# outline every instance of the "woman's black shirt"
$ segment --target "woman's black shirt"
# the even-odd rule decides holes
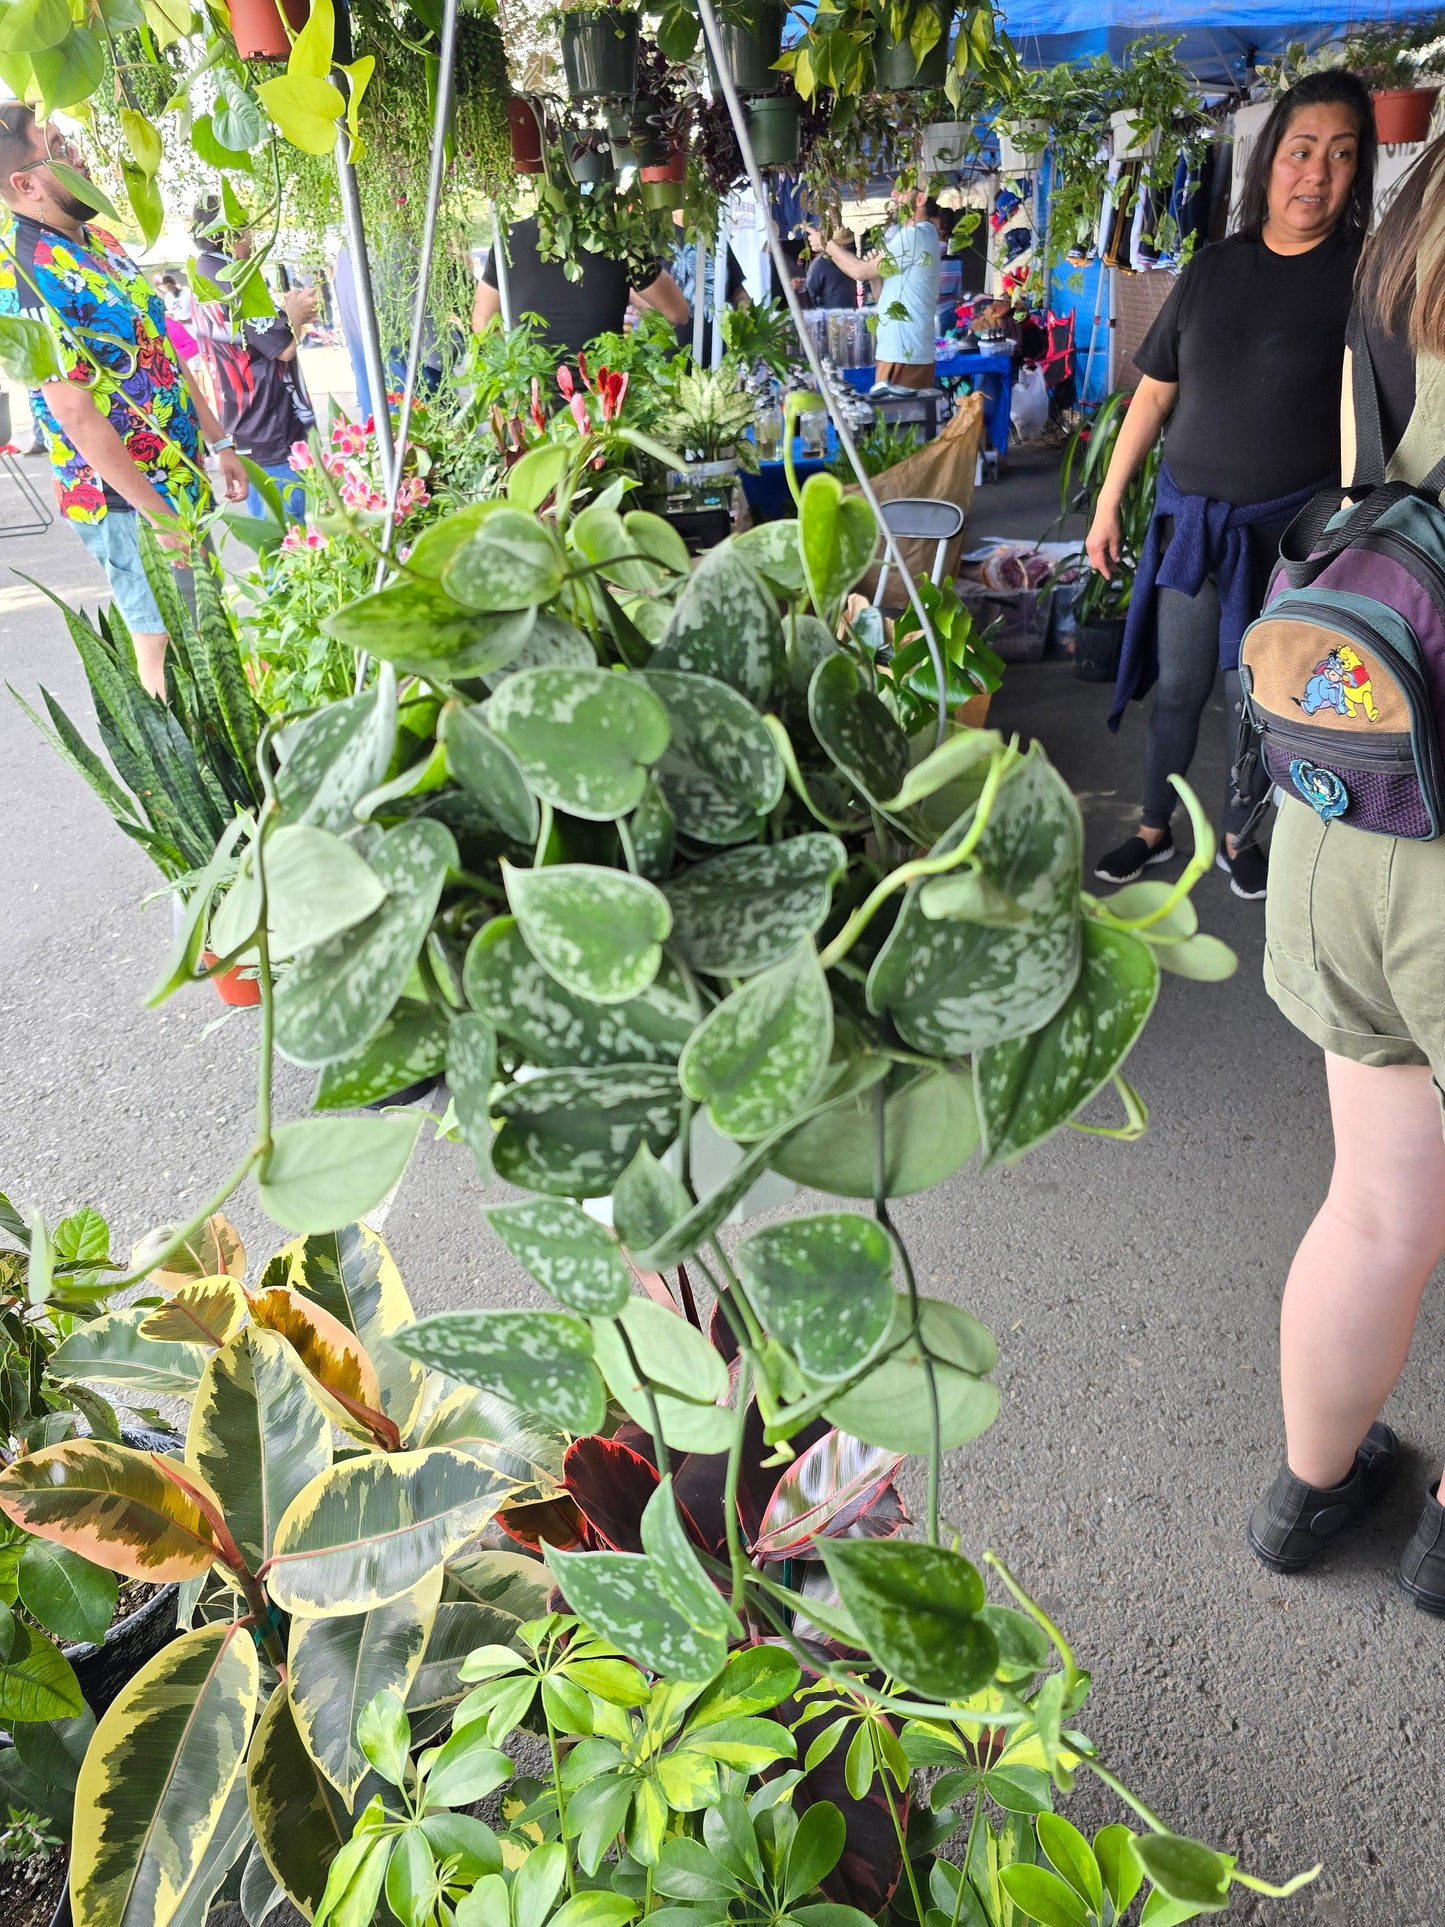
[[[1183,272],[1134,359],[1144,375],[1179,385],[1179,398],[1165,434],[1165,460],[1182,491],[1241,506],[1286,496],[1310,486],[1339,480],[1339,396],[1347,324],[1362,236],[1339,229],[1304,255],[1277,255],[1262,242],[1237,235],[1203,249]]]

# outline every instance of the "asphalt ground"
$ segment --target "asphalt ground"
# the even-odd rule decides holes
[[[1441,1296],[1428,1297],[1410,1362],[1387,1412],[1411,1455],[1395,1494],[1375,1520],[1295,1580],[1265,1575],[1244,1550],[1241,1522],[1281,1452],[1275,1361],[1277,1299],[1294,1247],[1326,1186],[1331,1143],[1321,1058],[1268,1003],[1260,983],[1263,908],[1236,900],[1216,872],[1196,892],[1202,924],[1239,951],[1239,974],[1223,987],[1168,980],[1128,1074],[1151,1108],[1148,1136],[1131,1146],[1065,1131],[1015,1170],[963,1175],[897,1210],[926,1288],[966,1305],[999,1335],[1002,1415],[989,1433],[948,1462],[945,1507],[971,1554],[992,1546],[1067,1628],[1095,1685],[1082,1723],[1132,1787],[1175,1825],[1238,1854],[1251,1872],[1280,1878],[1322,1860],[1319,1882],[1280,1907],[1241,1900],[1232,1917],[1373,1927],[1438,1927],[1445,1915],[1433,1853],[1442,1784],[1442,1627],[1397,1594],[1393,1566],[1445,1447]],[[200,985],[153,1013],[142,1008],[169,941],[169,915],[146,861],[6,696],[0,693],[0,1071],[0,1187],[49,1216],[90,1203],[111,1219],[121,1249],[153,1224],[192,1211],[242,1153],[251,1128],[257,1026]],[[490,1195],[459,1147],[423,1144],[390,1208],[384,1228],[418,1308],[530,1302],[537,1296],[480,1218]],[[1091,858],[1134,825],[1143,736],[1137,712],[1116,739],[1103,729],[1108,693],[1049,661],[1011,668],[990,720],[1040,738],[1082,799]],[[0,672],[30,699],[42,681],[93,731],[83,678],[56,611],[25,583],[0,581]],[[75,537],[58,529],[0,546],[1,560],[92,606],[104,583]],[[1026,461],[977,503],[973,528],[1038,534],[1052,512],[1046,464]],[[1215,701],[1194,775],[1207,801],[1222,794],[1225,717]],[[283,1240],[245,1197],[232,1210],[257,1261]],[[312,1075],[282,1066],[275,1093],[280,1118],[302,1114]],[[1067,1811],[1090,1828],[1119,1815],[1110,1796],[1084,1783]],[[12,512],[10,485],[0,479],[0,521]]]

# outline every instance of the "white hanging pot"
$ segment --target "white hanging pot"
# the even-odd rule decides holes
[[[973,132],[973,122],[945,121],[924,126],[921,139],[921,160],[923,168],[930,172],[947,172],[964,166],[970,148]]]
[[[1110,117],[1115,158],[1122,161],[1154,159],[1160,149],[1162,136],[1158,129],[1146,133],[1142,122],[1136,116],[1135,110],[1126,109],[1113,112]]]
[[[1027,119],[1006,125],[995,125],[999,143],[1001,172],[1008,174],[1034,170],[1041,164],[1047,144],[1049,130],[1046,122],[1040,119]]]

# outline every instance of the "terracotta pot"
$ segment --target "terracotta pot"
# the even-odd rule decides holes
[[[236,1007],[256,1007],[261,1003],[261,991],[258,983],[254,978],[243,975],[242,968],[238,966],[212,980],[223,1003]],[[218,961],[214,952],[202,951],[202,962],[208,970]]]
[[[543,173],[542,128],[540,112],[529,99],[514,96],[507,100],[507,113],[511,142],[512,161],[517,172],[523,174]]]
[[[284,60],[290,55],[291,44],[276,0],[230,0],[230,23],[238,54],[244,60]],[[299,32],[309,16],[309,0],[284,0],[286,18],[293,32]]]
[[[672,136],[672,148],[666,160],[656,165],[644,165],[641,169],[641,180],[645,183],[681,183],[685,181],[688,153],[685,137],[679,134]]]
[[[1437,85],[1417,88],[1376,92],[1373,97],[1377,137],[1381,144],[1410,144],[1423,142],[1427,137],[1434,104],[1440,90]]]

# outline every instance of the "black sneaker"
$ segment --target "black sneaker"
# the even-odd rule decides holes
[[[1142,836],[1134,835],[1099,859],[1093,874],[1102,881],[1122,885],[1137,879],[1147,867],[1169,861],[1176,855],[1171,831],[1166,830],[1162,842],[1152,848]]]
[[[1445,1617],[1445,1512],[1433,1488],[1425,1500],[1425,1506],[1414,1533],[1401,1558],[1398,1573],[1400,1587],[1420,1609],[1437,1616]]]
[[[1266,853],[1254,842],[1241,847],[1232,858],[1222,846],[1216,857],[1216,867],[1229,874],[1231,891],[1244,900],[1262,900],[1267,896],[1268,864]]]
[[[1321,1549],[1381,1496],[1396,1468],[1399,1442],[1389,1425],[1376,1420],[1358,1449],[1351,1474],[1337,1486],[1319,1490],[1297,1477],[1283,1464],[1269,1492],[1258,1502],[1248,1522],[1247,1538],[1251,1551],[1267,1567],[1282,1574],[1302,1571]],[[1439,1571],[1445,1584],[1445,1556],[1442,1552]]]

